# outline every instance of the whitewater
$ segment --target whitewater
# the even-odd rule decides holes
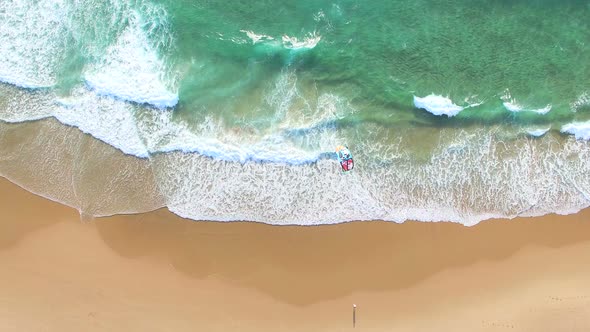
[[[220,12],[204,5],[183,17],[179,5],[147,1],[95,1],[89,2],[9,0],[0,4],[0,143],[5,162],[0,164],[0,174],[33,192],[76,208],[84,215],[95,216],[142,212],[164,207],[181,216],[197,220],[233,221],[243,220],[277,224],[325,224],[358,220],[419,221],[454,221],[470,226],[488,218],[574,213],[590,205],[590,144],[590,125],[587,77],[575,85],[582,87],[559,96],[560,85],[543,93],[522,91],[508,83],[477,81],[454,83],[457,76],[433,77],[433,69],[421,70],[404,63],[404,43],[399,43],[398,65],[405,70],[378,76],[384,69],[369,67],[362,73],[348,67],[339,68],[339,56],[354,48],[355,38],[346,29],[365,13],[349,2],[311,4],[295,27],[269,26],[248,19],[221,30],[220,26],[204,24],[203,18]],[[351,175],[340,172],[333,150],[339,144],[348,144],[358,161]],[[192,36],[182,33],[178,23],[190,19]],[[385,48],[397,43],[378,39],[373,44]],[[93,19],[98,13],[106,18],[99,22]],[[412,42],[419,48],[421,38]],[[22,148],[14,150],[15,140]]]

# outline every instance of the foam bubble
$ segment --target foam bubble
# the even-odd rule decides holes
[[[47,198],[78,209],[81,215],[96,216],[105,216],[122,213],[139,213],[153,210],[166,205],[155,186],[151,168],[148,161],[123,154],[109,146],[81,132],[73,127],[65,126],[52,118],[39,121],[14,124],[0,123],[0,152],[5,162],[0,163],[0,174],[30,191]],[[11,140],[20,144],[10,144]]]
[[[265,93],[265,101],[270,109],[274,110],[276,115],[268,124],[269,128],[250,131],[246,128],[236,127],[228,127],[223,120],[209,116],[202,119],[198,126],[190,125],[182,120],[174,117],[171,110],[145,113],[137,123],[137,127],[150,152],[170,152],[175,151],[194,152],[221,160],[241,162],[254,161],[281,163],[296,165],[314,162],[321,158],[326,150],[332,151],[337,141],[332,132],[321,125],[350,113],[354,110],[342,99],[332,95],[322,94],[314,102],[305,100],[298,90],[294,73],[289,71],[279,75],[273,87]]]
[[[590,140],[590,121],[585,121],[587,122],[575,122],[568,124],[564,125],[561,129],[561,132],[565,133],[572,134],[578,139],[586,140]]]
[[[546,134],[551,128],[552,127],[549,127],[545,128],[531,129],[526,131],[527,133],[528,134],[534,137],[540,137]]]
[[[542,108],[534,109],[526,109],[514,99],[511,95],[509,91],[506,91],[504,95],[500,98],[503,100],[503,105],[505,109],[511,112],[517,113],[518,112],[531,112],[543,115],[551,111],[552,105],[549,104]]]
[[[64,54],[66,39],[66,24],[70,6],[63,0],[30,1],[24,0],[2,0],[0,4],[0,51],[0,81],[26,88],[39,88],[50,87],[56,84],[56,71]]]
[[[128,154],[143,158],[148,157],[148,151],[138,135],[134,115],[137,110],[136,106],[122,101],[97,95],[82,86],[75,87],[68,97],[60,97],[49,91],[40,91],[32,93],[7,86],[0,86],[0,92],[6,91],[13,97],[9,99],[7,107],[0,112],[0,120],[13,123],[37,120],[49,117],[54,117],[62,123],[71,126],[76,127],[82,131]]]
[[[194,152],[220,160],[241,162],[256,161],[295,164],[300,164],[313,162],[319,158],[319,153],[302,151],[288,142],[279,134],[271,134],[261,137],[249,136],[243,132],[226,129],[222,121],[209,118],[202,122],[200,128],[194,128],[179,120],[174,121],[171,111],[146,114],[142,122],[137,123],[140,134],[145,139],[148,149],[153,152],[166,152],[181,151],[187,153]]]
[[[543,108],[536,109],[530,110],[528,111],[533,112],[539,114],[547,114],[550,110],[551,112],[552,106],[549,104]]]
[[[354,172],[344,175],[339,172],[337,161],[321,158],[312,164],[255,163],[249,161],[248,154],[259,156],[272,150],[268,158],[277,158],[271,148],[279,146],[286,152],[291,145],[296,156],[302,156],[301,151],[283,136],[269,135],[255,144],[256,138],[226,129],[223,122],[211,118],[202,122],[200,128],[184,128],[182,121],[173,117],[171,110],[138,112],[137,106],[116,99],[100,97],[82,87],[77,87],[71,97],[55,99],[54,110],[60,120],[78,124],[90,132],[116,136],[126,134],[115,127],[131,133],[117,142],[108,137],[112,144],[127,144],[135,139],[149,151],[170,148],[172,152],[151,154],[147,165],[153,172],[158,192],[154,197],[162,197],[170,210],[184,217],[200,220],[251,220],[274,224],[300,224],[305,225],[379,219],[400,222],[409,219],[423,221],[456,221],[468,226],[492,217],[534,216],[551,212],[570,213],[588,206],[590,181],[587,175],[590,170],[590,149],[587,142],[568,139],[562,141],[550,136],[535,140],[502,141],[490,128],[481,128],[441,131],[438,145],[425,160],[419,160],[403,145],[412,146],[412,139],[400,134],[399,140],[388,140],[388,144],[379,144],[377,127],[368,128],[369,136],[356,141],[354,151],[359,163]],[[219,158],[208,158],[200,154],[183,153],[187,147],[203,148],[224,155]],[[119,112],[106,108],[119,107],[116,103],[133,106],[110,122],[106,119],[95,120],[103,115]],[[97,215],[118,212],[111,206],[101,205],[90,210]],[[68,197],[79,198],[68,183],[61,189],[52,191]],[[316,112],[330,112],[336,98],[325,97],[323,109]],[[103,130],[83,122],[93,120],[96,127],[105,121]],[[63,183],[50,178],[38,180],[42,188],[42,182]],[[81,210],[88,202],[73,200]],[[62,180],[63,172],[54,172],[50,174]],[[122,126],[134,122],[138,124],[137,129]],[[125,212],[134,210],[133,205],[125,204]],[[226,158],[243,161],[243,163],[220,160]],[[109,194],[109,186],[104,186],[103,196]],[[344,133],[335,128],[336,138]],[[93,196],[83,196],[87,199],[95,200]],[[93,149],[85,152],[93,155]],[[289,158],[289,152],[282,157]],[[81,112],[87,115],[74,115]]]
[[[142,28],[142,19],[139,13],[132,11],[128,26],[118,38],[116,42],[108,48],[107,52],[102,61],[86,70],[85,77],[87,85],[99,94],[111,96],[138,103],[146,103],[162,108],[175,106],[178,101],[178,94],[170,91],[167,85],[162,79],[166,70],[155,49],[151,46],[151,42]]]
[[[270,36],[263,34],[257,34],[252,31],[248,30],[241,30],[239,31],[245,33],[252,42],[253,45],[262,41],[270,40],[274,40],[274,38]]]
[[[275,86],[267,92],[269,107],[283,114],[264,132],[255,131],[251,132],[240,127],[227,127],[220,118],[206,117],[198,126],[190,125],[181,119],[175,119],[173,110],[146,108],[122,100],[100,95],[84,86],[74,87],[68,96],[58,96],[49,91],[29,92],[6,85],[0,85],[7,89],[10,105],[0,115],[0,119],[12,122],[35,120],[51,116],[63,123],[77,128],[117,148],[125,153],[144,158],[156,153],[178,151],[189,153],[194,152],[221,160],[238,162],[257,161],[291,164],[295,165],[315,162],[322,157],[325,151],[330,151],[341,141],[323,124],[342,117],[354,111],[345,100],[334,95],[324,94],[320,95],[317,100],[310,103],[301,96],[292,72],[287,72],[278,78]],[[307,105],[305,112],[295,106],[300,104]]]
[[[2,96],[4,105],[0,110],[0,120],[12,123],[29,121],[43,119],[52,115],[52,109],[56,95],[52,91],[47,89],[33,90],[28,90],[12,85],[0,83],[0,96]]]
[[[512,112],[518,112],[522,111],[522,106],[519,105],[513,102],[503,102],[504,107],[509,111]]]
[[[266,42],[274,46],[279,47],[282,45],[283,48],[293,50],[307,50],[312,49],[318,44],[321,39],[321,36],[315,32],[316,31],[309,33],[301,39],[286,35],[281,36],[281,43],[277,42],[274,37],[264,34],[259,34],[249,30],[239,30],[246,34],[248,38],[252,41],[252,44],[262,43]]]
[[[504,102],[503,104],[505,108],[509,111],[514,112],[522,112],[526,111],[527,112],[531,112],[539,114],[547,114],[552,108],[552,106],[548,104],[548,105],[542,108],[536,109],[529,109],[525,110],[522,106],[513,101],[514,102]]]
[[[73,90],[71,96],[67,97],[56,98],[52,115],[62,123],[79,128],[82,131],[91,135],[100,140],[121,150],[122,152],[142,158],[148,157],[148,151],[139,136],[136,127],[136,120],[134,117],[135,110],[133,105],[110,98],[97,95],[82,87],[78,87]]]
[[[455,116],[465,108],[454,104],[451,99],[439,95],[431,94],[423,98],[414,96],[414,104],[416,108],[424,109],[431,113],[435,115],[446,115],[449,117]]]
[[[170,210],[184,217],[199,220],[252,220],[275,224],[293,224],[308,225],[379,219],[400,222],[407,220],[432,221],[454,221],[470,226],[488,218],[542,215],[549,212],[570,213],[588,205],[588,194],[578,189],[585,188],[590,182],[585,175],[590,168],[588,145],[565,141],[559,150],[549,149],[558,142],[547,140],[522,140],[508,146],[485,130],[472,132],[447,132],[441,145],[427,162],[421,164],[412,158],[404,159],[395,156],[390,168],[381,162],[376,168],[367,163],[345,176],[337,171],[337,164],[330,160],[320,160],[312,166],[305,165],[297,166],[257,163],[229,164],[195,155],[176,153],[158,155],[152,160],[154,167],[163,170],[172,168],[175,172],[162,171],[159,184],[168,200]],[[368,145],[361,143],[359,157],[378,153],[381,148],[372,143]],[[563,158],[572,153],[578,154],[584,158]],[[451,145],[462,148],[449,149]]]
[[[313,49],[318,44],[322,37],[315,32],[311,32],[305,37],[301,41],[296,37],[292,37],[287,35],[283,35],[282,38],[283,46],[288,49],[295,49],[293,50],[302,49]]]

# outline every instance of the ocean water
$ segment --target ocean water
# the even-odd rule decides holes
[[[178,215],[196,220],[243,220],[279,224],[318,224],[377,219],[392,221],[452,221],[470,225],[489,218],[575,213],[590,203],[590,1],[420,1],[288,1],[120,0],[2,0],[0,4],[0,174],[31,191],[79,209],[82,215],[97,216],[148,211],[165,206]],[[341,173],[333,148],[347,144],[355,157],[356,168],[350,173]]]

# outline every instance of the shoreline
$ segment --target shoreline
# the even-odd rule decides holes
[[[454,223],[392,222],[357,222],[309,227],[271,225],[248,222],[196,222],[183,219],[163,209],[136,215],[123,215],[81,221],[77,211],[30,193],[3,178],[0,182],[1,210],[5,220],[0,227],[0,264],[5,265],[0,303],[0,326],[9,331],[64,331],[91,330],[137,331],[170,329],[176,331],[202,329],[210,331],[315,331],[352,330],[352,305],[357,304],[356,330],[385,331],[395,330],[486,331],[520,330],[549,331],[564,329],[583,331],[590,327],[590,286],[586,286],[590,271],[586,263],[590,257],[590,208],[573,215],[491,220],[469,227]]]
[[[377,218],[398,222],[405,220],[447,220],[473,225],[496,214],[489,211],[501,211],[499,218],[525,213],[535,216],[548,210],[566,214],[587,206],[587,201],[575,187],[587,185],[584,174],[590,172],[586,143],[555,136],[541,140],[522,140],[515,144],[516,150],[508,149],[486,133],[470,145],[469,152],[459,172],[449,167],[457,156],[449,144],[454,137],[461,141],[467,138],[462,130],[445,134],[443,142],[431,145],[440,147],[429,162],[423,162],[420,156],[399,162],[396,166],[360,169],[349,177],[343,177],[336,162],[324,159],[312,166],[293,167],[281,164],[263,163],[229,163],[192,153],[174,152],[153,155],[149,161],[126,154],[104,142],[50,117],[36,122],[10,124],[0,121],[1,141],[4,161],[0,163],[3,175],[31,191],[70,206],[79,207],[89,215],[102,216],[150,211],[167,205],[176,214],[196,220],[252,220],[273,224],[284,223],[302,225],[337,223]],[[552,142],[564,147],[559,154],[550,154]],[[561,181],[562,173],[575,179],[572,183]],[[351,199],[342,199],[341,192],[352,192]],[[568,158],[570,152],[580,153],[581,158]],[[251,185],[259,179],[260,185]],[[495,147],[488,150],[488,143]],[[525,157],[516,157],[522,152]],[[483,148],[481,156],[476,155]],[[568,162],[560,165],[565,158]]]

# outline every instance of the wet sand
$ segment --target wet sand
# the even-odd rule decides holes
[[[251,223],[194,222],[180,218],[163,209],[149,213],[81,221],[77,211],[29,193],[0,177],[0,267],[0,331],[352,331],[352,304],[357,304],[356,331],[590,331],[590,209],[574,215],[487,221],[471,228],[449,223],[408,223],[360,222],[316,227],[273,226]]]

